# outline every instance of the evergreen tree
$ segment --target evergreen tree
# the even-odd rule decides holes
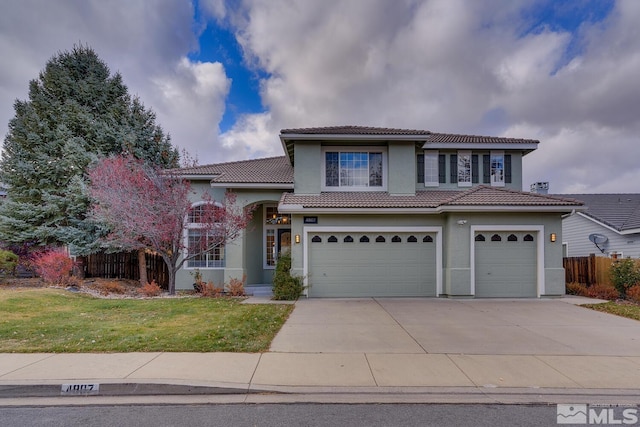
[[[159,167],[177,167],[179,157],[169,138],[155,122],[155,114],[144,107],[138,99],[130,97],[119,73],[111,74],[109,68],[90,47],[81,45],[68,52],[59,53],[49,60],[39,77],[29,83],[28,101],[15,100],[15,116],[9,121],[9,131],[5,138],[0,166],[0,181],[8,186],[8,200],[0,208],[0,239],[11,243],[34,242],[41,244],[69,245],[80,252],[89,252],[96,249],[97,237],[105,232],[102,226],[87,219],[88,204],[86,171],[89,165],[109,155],[125,152]]]

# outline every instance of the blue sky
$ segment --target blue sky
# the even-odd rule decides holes
[[[172,137],[173,143],[205,163],[283,155],[277,132],[283,128],[353,124],[540,139],[539,149],[525,157],[523,187],[527,190],[529,182],[550,181],[552,192],[639,192],[640,172],[635,160],[640,129],[640,85],[635,84],[640,73],[640,3],[636,0],[327,0],[321,2],[304,0],[138,0],[23,0],[5,3],[0,18],[0,53],[4,59],[0,67],[0,132],[6,135],[8,122],[13,115],[13,100],[27,98],[29,80],[35,78],[53,54],[81,42],[92,46],[113,71],[120,72],[131,93],[156,112],[158,121]]]
[[[208,20],[202,16],[196,0],[194,11],[194,21],[206,27],[201,29],[194,25],[194,33],[198,38],[198,48],[188,54],[190,60],[204,62],[218,62],[223,63],[228,76],[232,81],[229,93],[226,99],[225,111],[219,126],[221,132],[223,133],[231,129],[240,114],[255,113],[260,113],[265,111],[260,98],[259,89],[260,79],[267,77],[263,71],[254,67],[250,67],[243,57],[242,49],[229,25],[215,20]]]

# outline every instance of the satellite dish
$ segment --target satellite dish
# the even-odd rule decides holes
[[[608,237],[604,235],[596,233],[593,233],[588,236],[589,240],[593,243],[594,243],[597,248],[603,253],[605,252],[604,249],[599,246],[600,245],[605,243],[608,241]]]
[[[597,245],[600,244],[604,243],[608,241],[608,237],[604,235],[596,233],[595,233],[588,235],[589,240],[595,244]]]

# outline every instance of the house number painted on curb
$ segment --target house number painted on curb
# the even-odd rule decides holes
[[[99,384],[92,383],[94,384],[62,384],[61,389],[61,394],[97,394],[99,391]]]

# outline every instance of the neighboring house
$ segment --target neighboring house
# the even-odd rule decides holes
[[[569,194],[560,196],[573,198],[583,201],[587,209],[583,211],[573,212],[565,216],[562,223],[564,256],[576,257],[592,255],[640,258],[640,194]]]
[[[582,207],[581,203],[567,198],[522,192],[522,162],[524,156],[537,148],[537,140],[434,133],[428,131],[349,126],[281,130],[280,137],[286,156],[227,163],[182,169],[182,175],[191,180],[195,189],[194,197],[206,190],[218,200],[227,189],[235,192],[243,204],[257,204],[252,224],[242,237],[222,248],[188,263],[177,277],[177,288],[191,288],[189,273],[198,268],[205,279],[219,283],[246,274],[248,285],[269,284],[278,255],[284,250],[291,250],[293,273],[304,276],[308,295],[314,297],[428,296],[471,297],[538,297],[564,294],[564,270],[562,266],[561,216]],[[186,238],[197,238],[197,224],[192,225]]]

